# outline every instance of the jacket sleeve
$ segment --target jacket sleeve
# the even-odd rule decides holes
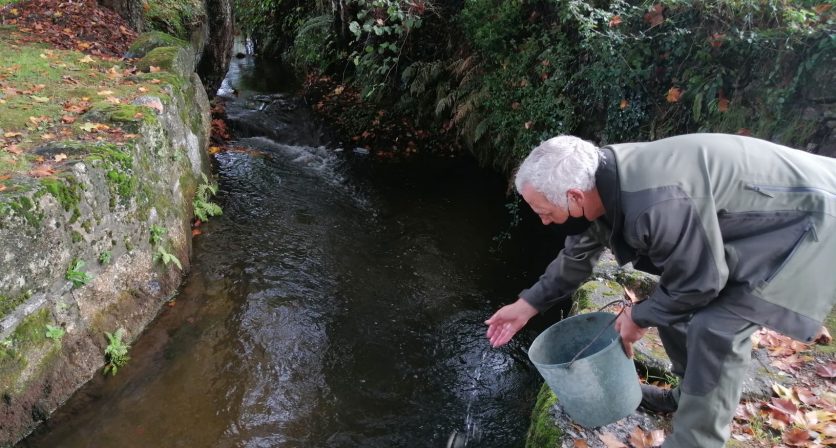
[[[716,259],[715,253],[723,254],[722,247],[713,247],[711,241],[707,236],[699,215],[690,198],[675,198],[653,205],[637,216],[634,222],[632,239],[645,250],[653,264],[663,270],[658,286],[646,300],[634,305],[632,315],[634,322],[641,327],[667,325],[688,319],[693,312],[714,300],[725,284],[726,276],[720,273],[726,271],[724,259]],[[723,243],[717,240],[714,245]]]
[[[570,236],[566,238],[564,249],[560,251],[556,259],[552,261],[536,283],[531,287],[522,291],[519,296],[540,312],[543,312],[559,302],[571,299],[574,292],[591,274],[594,267],[604,248],[603,243],[595,237],[594,231],[591,229],[581,234]]]

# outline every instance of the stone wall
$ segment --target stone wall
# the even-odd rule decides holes
[[[207,150],[210,128],[209,104],[202,82],[194,72],[194,54],[189,46],[147,48],[139,67],[161,67],[161,72],[136,74],[136,83],[151,82],[162,87],[160,96],[139,96],[131,105],[96,105],[82,117],[83,121],[121,130],[131,138],[112,142],[110,134],[101,140],[52,143],[36,148],[36,154],[48,159],[66,155],[53,175],[41,178],[26,176],[13,179],[16,187],[0,193],[0,304],[0,395],[0,446],[13,444],[28,433],[105,365],[106,333],[123,328],[130,343],[157,314],[162,304],[174,294],[189,263],[194,193],[209,171]],[[182,269],[172,262],[165,265],[159,255],[163,252],[175,255],[182,264]],[[46,337],[47,326],[64,330],[62,337]]]

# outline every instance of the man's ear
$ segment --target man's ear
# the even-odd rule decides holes
[[[567,192],[567,200],[574,203],[578,205],[582,204],[585,196],[583,191],[576,189],[569,189]]]

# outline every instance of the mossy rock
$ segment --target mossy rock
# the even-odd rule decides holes
[[[132,44],[128,51],[128,57],[135,58],[140,58],[145,57],[151,51],[160,47],[189,47],[189,43],[183,40],[160,31],[151,31],[140,35]]]
[[[554,418],[551,411],[556,403],[557,398],[548,386],[544,382],[538,394],[537,400],[531,415],[531,420],[526,439],[526,448],[558,447],[562,436],[561,431],[555,424]]]
[[[95,123],[116,123],[129,132],[137,133],[143,123],[152,124],[156,123],[157,119],[154,110],[147,106],[128,104],[113,104],[105,102],[100,102],[93,105],[89,111],[85,113],[83,117],[85,121]]]
[[[137,69],[144,72],[150,71],[152,66],[175,74],[187,80],[195,68],[194,55],[191,49],[170,46],[155,48],[146,54],[136,65]]]

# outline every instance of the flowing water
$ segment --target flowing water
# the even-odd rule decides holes
[[[530,260],[518,238],[497,250],[493,237],[508,229],[503,178],[478,169],[465,158],[379,165],[351,147],[337,152],[302,101],[287,93],[286,72],[255,66],[249,58],[235,59],[222,93],[230,96],[227,111],[244,150],[217,154],[216,161],[223,215],[204,225],[195,240],[192,269],[177,296],[132,346],[130,363],[114,377],[96,376],[20,447],[444,447],[453,433],[466,435],[467,447],[522,447],[539,379],[524,354],[525,337],[501,349],[491,349],[484,337],[484,319],[531,281]]]

